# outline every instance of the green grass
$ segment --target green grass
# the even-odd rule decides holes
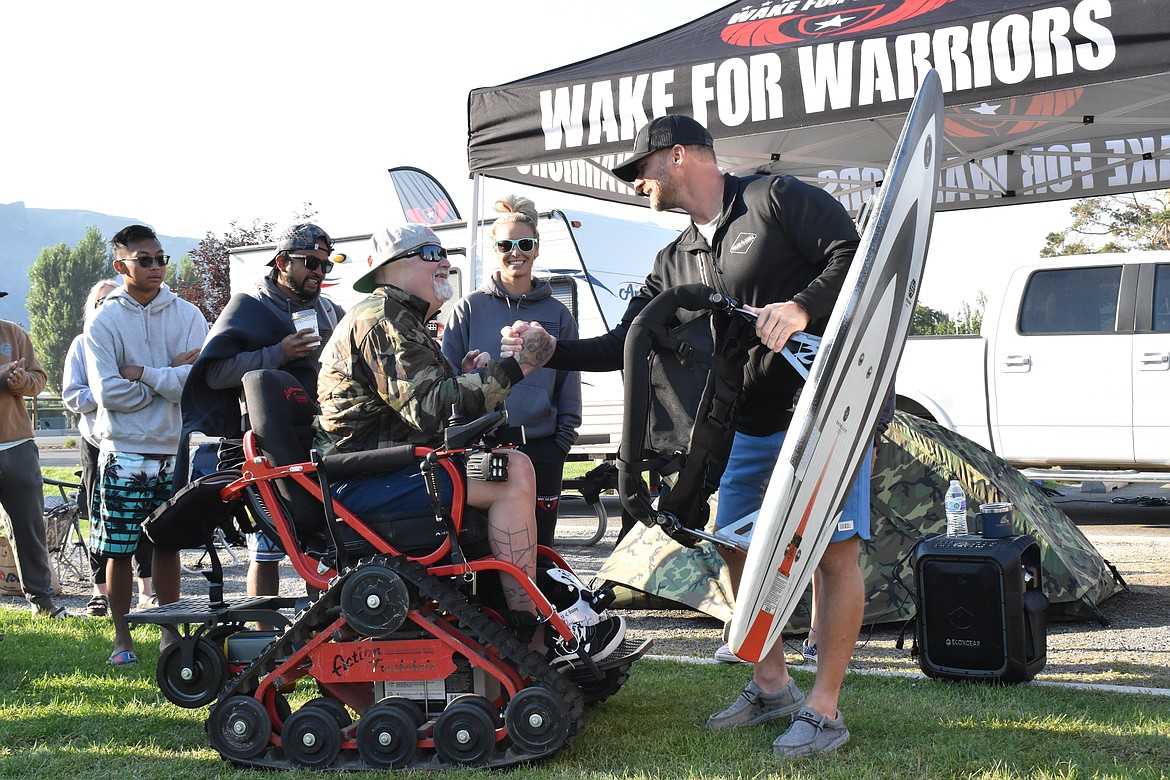
[[[79,478],[76,474],[78,467],[42,467],[42,476],[58,480],[75,484],[79,482]],[[43,492],[45,497],[59,497],[59,491],[57,485],[43,484]]]
[[[563,473],[563,479],[571,479],[581,477],[589,471],[599,465],[598,461],[587,460],[585,461],[568,461],[564,464]]]
[[[771,743],[780,730],[774,724],[714,734],[703,727],[707,714],[733,697],[747,676],[744,668],[641,661],[618,695],[592,711],[585,731],[571,747],[547,761],[499,775],[514,780],[614,780],[758,778],[853,780],[868,778],[1165,778],[1170,762],[1170,707],[1165,699],[1145,695],[1100,693],[1028,686],[1007,687],[851,675],[841,701],[854,740],[835,755],[786,762],[772,756]],[[135,631],[141,663],[133,669],[113,669],[104,664],[112,641],[108,621],[32,621],[26,610],[0,606],[0,622],[8,636],[0,645],[0,777],[137,779],[142,778],[217,777],[255,780],[263,775],[229,766],[210,748],[202,727],[208,709],[182,710],[164,701],[156,687],[157,631],[149,626]],[[466,770],[418,775],[433,778],[488,776],[486,772]],[[290,779],[323,777],[304,770],[269,776]],[[797,680],[807,692],[813,678],[798,671]],[[294,701],[312,695],[299,689]]]

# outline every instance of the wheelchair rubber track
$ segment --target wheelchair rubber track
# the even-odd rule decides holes
[[[363,566],[378,565],[389,567],[405,580],[415,586],[423,597],[438,604],[441,611],[454,616],[460,626],[483,645],[492,647],[525,678],[555,694],[565,703],[570,719],[569,732],[563,745],[542,753],[521,753],[514,746],[501,750],[501,742],[483,765],[493,768],[507,767],[552,755],[572,743],[584,728],[586,700],[581,688],[549,663],[542,654],[530,650],[506,627],[485,614],[451,584],[428,573],[422,565],[399,556],[381,555],[363,561],[332,582],[327,590],[296,617],[290,627],[270,643],[251,665],[229,681],[211,708],[235,695],[253,695],[263,679],[283,659],[312,638],[313,634],[331,624],[339,613],[340,593],[346,579]],[[270,746],[257,757],[244,761],[228,758],[235,765],[282,769],[297,769],[278,748]],[[406,769],[442,770],[461,767],[443,761],[435,752],[419,750]],[[366,764],[355,750],[346,750],[325,771],[349,770],[386,771]]]

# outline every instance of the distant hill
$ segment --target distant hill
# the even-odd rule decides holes
[[[73,248],[83,236],[87,228],[96,224],[106,241],[122,228],[133,223],[149,224],[140,219],[107,215],[89,211],[75,210],[35,209],[26,208],[23,202],[0,204],[0,267],[5,272],[0,279],[0,289],[7,292],[8,296],[0,299],[0,317],[19,323],[27,329],[29,319],[24,303],[30,288],[28,273],[31,266],[44,248],[64,243]],[[160,240],[168,253],[177,259],[197,246],[199,238],[160,236]]]

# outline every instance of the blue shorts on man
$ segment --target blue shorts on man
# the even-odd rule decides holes
[[[721,529],[759,511],[767,483],[773,471],[784,440],[785,430],[768,436],[758,437],[736,432],[728,463],[719,486],[715,530]],[[857,475],[837,521],[837,527],[830,541],[837,542],[856,536],[862,539],[870,539],[870,509],[869,504],[873,443],[867,448]]]

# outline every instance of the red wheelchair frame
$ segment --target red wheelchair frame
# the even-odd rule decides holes
[[[214,701],[206,726],[213,745],[229,761],[248,766],[346,769],[441,768],[458,765],[506,766],[552,754],[569,743],[583,729],[585,705],[609,697],[627,679],[629,668],[652,644],[626,639],[619,651],[598,664],[582,651],[561,670],[527,646],[496,610],[474,600],[478,594],[468,592],[485,572],[515,579],[536,605],[537,619],[571,651],[578,649],[578,637],[535,583],[516,565],[490,557],[466,559],[458,536],[465,526],[465,477],[455,458],[495,450],[482,437],[507,418],[502,412],[462,427],[467,435],[440,448],[415,447],[352,455],[313,456],[307,461],[277,465],[253,430],[246,433],[240,475],[217,490],[222,505],[245,504],[267,533],[276,536],[299,576],[321,595],[290,620],[281,612],[291,604],[285,597],[259,597],[210,605],[189,598],[129,616],[134,622],[173,626],[181,638],[160,657],[157,678],[165,696],[182,707],[197,707]],[[436,525],[448,531],[430,550],[405,553],[331,495],[328,477],[334,470],[348,478],[364,473],[395,470],[413,462],[426,471],[443,468],[455,489],[449,510],[437,505],[437,480],[428,478]],[[326,550],[313,551],[305,542],[287,491],[293,484],[326,520]],[[394,690],[449,684],[454,678],[471,680],[432,709],[429,693],[422,705]],[[305,677],[313,678],[321,694],[292,713],[284,694]],[[537,555],[555,567],[570,569],[556,551],[540,546]],[[365,546],[352,567],[343,528]],[[250,620],[285,625],[280,632],[256,632],[245,627]]]

